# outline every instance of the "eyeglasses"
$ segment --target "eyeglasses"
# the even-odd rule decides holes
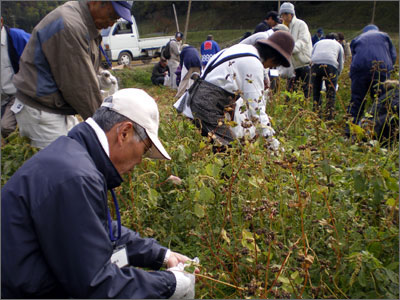
[[[145,141],[145,139],[142,139],[142,143],[143,142],[145,146],[145,150],[143,154],[143,155],[150,154],[151,154],[152,150],[151,151],[152,145],[151,141],[149,146]]]
[[[139,125],[131,123],[133,128],[132,128],[136,134],[140,139],[140,141],[141,143],[142,141],[145,146],[145,150],[143,154],[144,155],[148,153],[151,153],[152,143],[150,139],[143,129],[143,131],[137,129],[137,125],[138,127]],[[120,127],[124,124],[120,124],[117,128],[117,134],[119,134]],[[150,145],[145,142],[148,138],[150,141]],[[134,136],[132,137],[136,139],[134,134]]]

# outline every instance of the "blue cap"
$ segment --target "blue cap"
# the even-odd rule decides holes
[[[132,5],[127,1],[111,1],[112,4],[115,11],[119,16],[127,21],[132,24],[131,9]]]
[[[378,30],[380,29],[375,25],[371,24],[366,26],[363,28],[363,33],[373,30],[379,31]]]

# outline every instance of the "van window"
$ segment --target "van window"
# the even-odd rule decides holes
[[[101,35],[102,37],[106,37],[108,36],[111,29],[111,27],[107,27],[109,28],[103,29],[101,31]]]
[[[131,34],[132,32],[132,27],[130,23],[126,22],[120,22],[122,23],[118,23],[114,30],[113,35],[126,34]]]

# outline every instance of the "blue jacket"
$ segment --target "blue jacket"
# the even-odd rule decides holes
[[[203,65],[205,66],[213,55],[220,51],[220,47],[219,47],[218,43],[213,40],[207,40],[202,43],[200,50],[202,62]]]
[[[350,69],[350,73],[353,74],[360,72],[367,72],[371,70],[373,66],[373,61],[381,61],[380,66],[381,69],[386,69],[387,71],[391,71],[396,60],[396,50],[388,34],[377,30],[370,30],[354,38],[350,45],[352,56],[352,61]]]
[[[12,66],[15,74],[18,73],[19,69],[19,61],[23,51],[31,35],[23,30],[22,29],[14,28],[10,28],[6,25],[5,27],[7,34],[8,52],[11,63]]]
[[[1,214],[1,290],[3,298],[134,298],[169,298],[175,290],[176,282],[174,275],[167,271],[149,272],[131,267],[119,268],[109,260],[113,252],[113,245],[110,240],[107,213],[107,190],[120,186],[122,179],[100,144],[94,131],[88,124],[83,122],[72,129],[67,136],[62,136],[30,159],[18,170],[2,188]],[[122,234],[116,245],[126,245],[129,262],[132,266],[150,268],[156,270],[162,265],[166,250],[154,240],[141,238],[138,234],[122,226]],[[112,225],[116,236],[116,223],[112,222]]]
[[[184,48],[183,48],[180,54],[180,65],[182,69],[183,64],[186,68],[188,70],[192,67],[199,67],[201,70],[201,63],[199,54],[197,50],[197,49],[192,46],[188,46]]]

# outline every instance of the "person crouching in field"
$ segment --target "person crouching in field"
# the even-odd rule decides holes
[[[191,94],[189,103],[183,103],[187,97],[182,96],[174,105],[180,113],[182,107],[189,105],[194,122],[201,130],[203,136],[211,136],[216,144],[227,145],[235,139],[246,137],[253,139],[257,134],[271,140],[272,149],[278,150],[279,142],[272,138],[275,132],[265,111],[266,103],[264,96],[264,68],[269,68],[281,65],[290,66],[290,59],[294,46],[294,41],[290,33],[277,30],[270,38],[257,41],[256,45],[237,44],[218,53],[209,61],[200,79],[195,82],[190,90]],[[190,113],[186,114],[190,117]]]
[[[168,65],[168,61],[164,57],[160,57],[160,61],[155,65],[154,66],[152,72],[151,80],[154,85],[166,85],[169,80],[169,78],[168,71],[169,73]]]

